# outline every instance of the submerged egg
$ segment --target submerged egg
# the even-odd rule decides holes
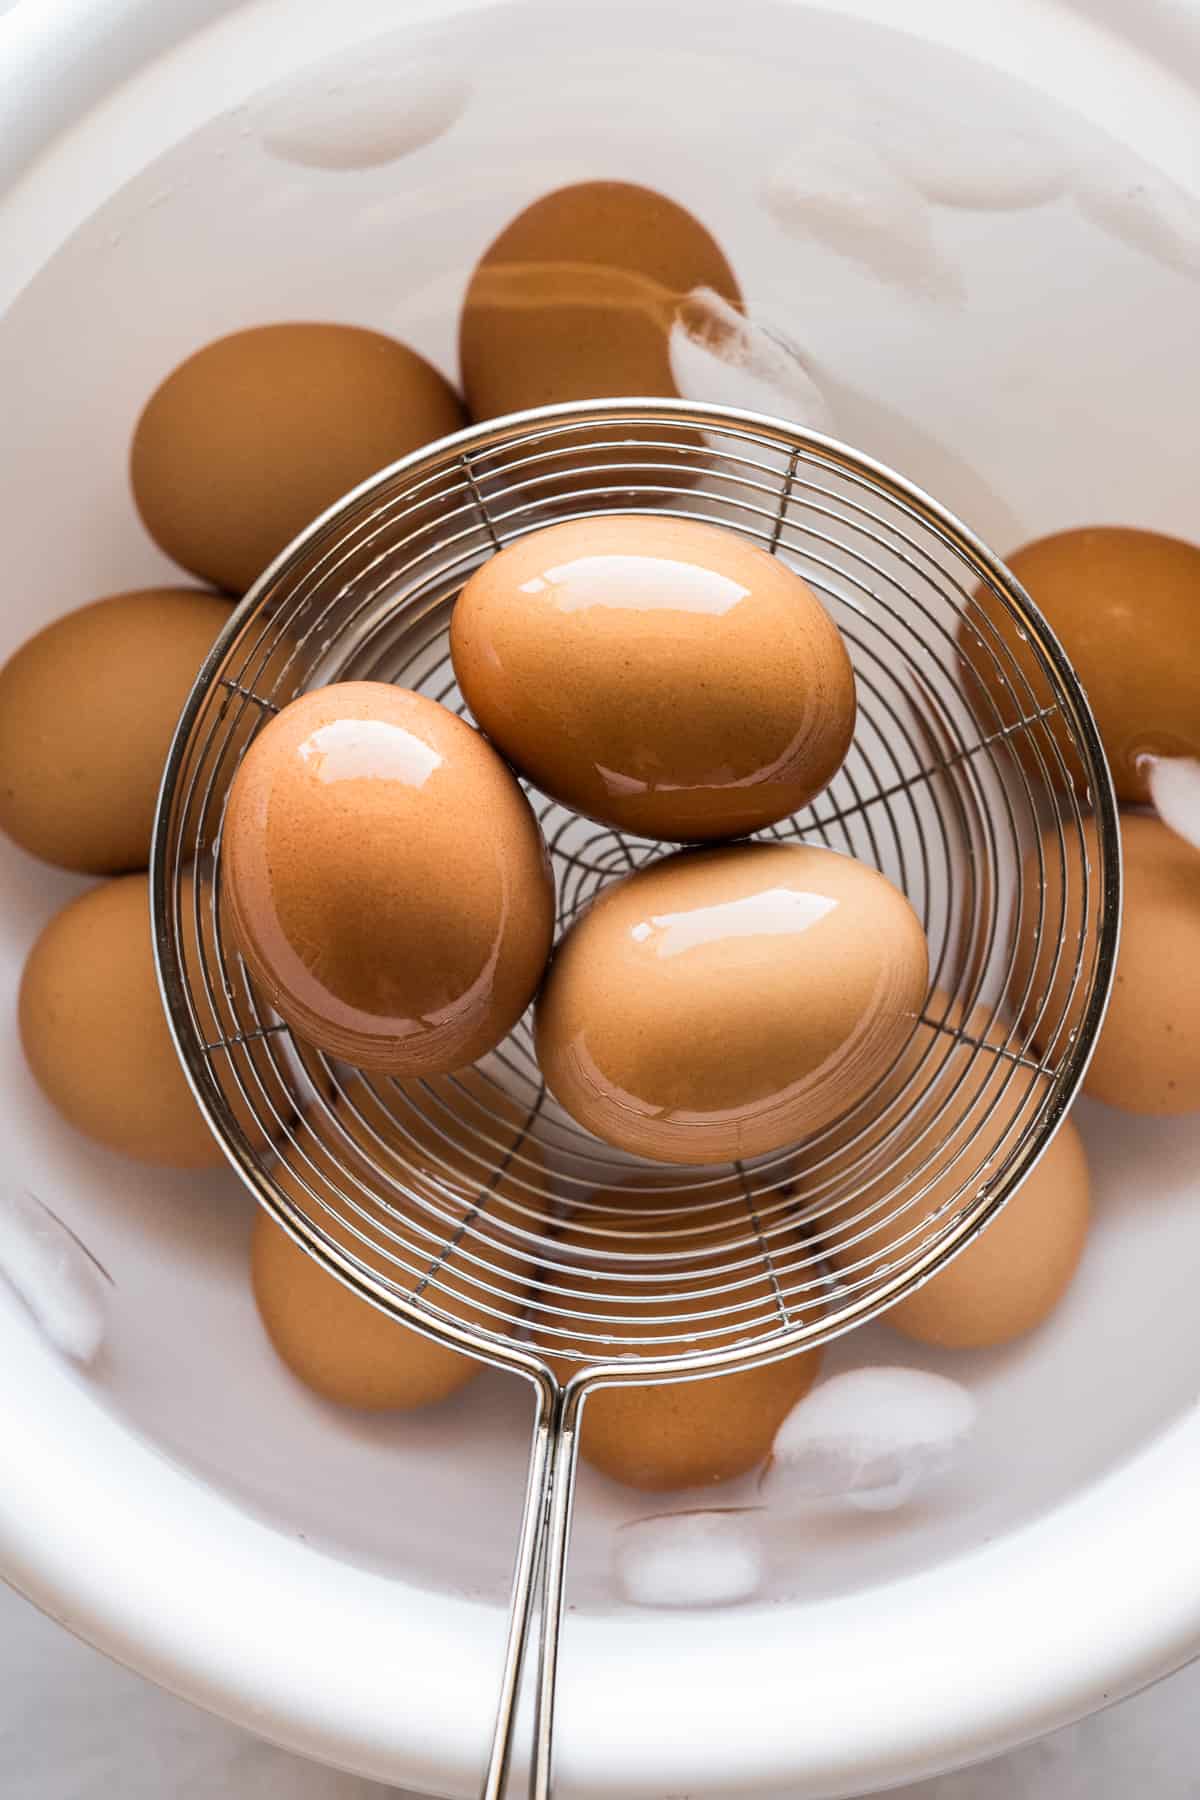
[[[147,1162],[183,1168],[215,1167],[222,1156],[187,1082],[168,1028],[154,966],[148,877],[135,873],[92,889],[68,905],[47,924],[29,954],[20,987],[19,1026],[27,1062],[44,1093],[74,1128],[108,1147]]]
[[[691,1242],[671,1234],[666,1219],[664,1242],[677,1257],[661,1275],[645,1260],[655,1234],[644,1208],[625,1216],[612,1214],[607,1244],[611,1256],[628,1252],[628,1266],[583,1268],[579,1254],[595,1254],[595,1233],[570,1223],[543,1273],[530,1328],[560,1379],[567,1380],[580,1365],[629,1356],[662,1357],[702,1348],[724,1349],[749,1336],[778,1328],[777,1287],[764,1258],[742,1247],[750,1230],[743,1210],[741,1228],[730,1225],[714,1245],[703,1235]],[[820,1366],[819,1352],[807,1350],[769,1364],[696,1381],[610,1387],[595,1392],[585,1406],[580,1444],[583,1459],[611,1478],[637,1488],[662,1491],[723,1481],[747,1472],[763,1460],[783,1419],[812,1383]],[[785,1240],[775,1238],[779,1259],[786,1263]]]
[[[464,390],[470,415],[479,420],[532,406],[613,396],[674,396],[668,336],[678,301],[696,287],[711,288],[729,302],[741,303],[737,282],[721,250],[704,227],[684,209],[651,189],[617,181],[594,181],[562,188],[540,198],[510,222],[486,251],[469,282],[460,325],[460,352]]]
[[[576,1121],[613,1146],[667,1162],[711,1164],[762,1155],[817,1131],[855,1103],[887,1069],[911,1032],[927,990],[928,952],[921,925],[905,898],[877,870],[815,845],[762,844],[676,854],[610,887],[561,939],[536,1007],[535,1033],[538,1058],[550,1090]]]
[[[732,531],[693,521],[624,514],[563,523],[517,539],[474,572],[455,606],[450,643],[459,686],[482,727],[512,763],[554,799],[592,818],[638,834],[680,841],[742,836],[790,815],[818,794],[840,767],[852,739],[856,708],[853,669],[839,631],[807,584],[779,559]]]
[[[155,588],[114,595],[82,607],[51,623],[25,643],[0,671],[0,828],[30,853],[54,864],[85,873],[116,874],[147,867],[158,787],[176,723],[202,663],[232,613],[227,599],[192,589]]]
[[[425,359],[401,343],[374,331],[331,323],[284,323],[234,332],[199,349],[162,381],[140,416],[132,442],[130,470],[134,499],[150,536],[182,567],[234,593],[244,592],[289,542],[345,493],[390,463],[462,426],[462,407],[451,386]]]
[[[401,1294],[421,1293],[436,1315],[473,1329],[505,1334],[519,1318],[534,1270],[531,1250],[489,1235],[485,1243],[464,1226],[473,1205],[483,1198],[492,1207],[504,1201],[484,1192],[466,1156],[450,1154],[450,1167],[462,1198],[440,1201],[453,1215],[450,1223],[418,1198],[389,1197],[388,1210],[366,1198],[358,1184],[369,1178],[369,1164],[359,1163],[352,1147],[335,1159],[328,1148],[306,1142],[306,1152],[293,1143],[273,1172],[282,1189],[340,1245]],[[352,1291],[302,1247],[262,1209],[254,1224],[251,1269],[255,1301],[271,1344],[292,1373],[323,1398],[363,1410],[406,1410],[432,1404],[459,1390],[481,1372],[482,1363],[451,1344],[429,1337]],[[438,1099],[442,1112],[455,1110],[455,1091],[442,1083]],[[402,1154],[405,1171],[413,1167],[407,1144]],[[343,1123],[356,1116],[346,1107]]]
[[[1121,935],[1109,1005],[1084,1081],[1085,1094],[1140,1115],[1169,1116],[1200,1110],[1200,851],[1151,815],[1126,812],[1120,818],[1123,870],[1123,902]],[[1025,908],[1017,933],[1017,979],[1023,984],[1032,971],[1034,1003],[1046,1002],[1040,1021],[1031,1017],[1031,1029],[1044,1048],[1059,1047],[1065,1031],[1079,1027],[1079,1006],[1071,994],[1076,958],[1060,950],[1077,942],[1082,912],[1083,878],[1080,849],[1073,845],[1065,883],[1057,831],[1047,832],[1043,860],[1047,922],[1034,957],[1037,907]],[[1096,826],[1090,819],[1082,827],[1082,841],[1093,873],[1100,865]],[[1025,882],[1036,893],[1040,874],[1036,851],[1026,863]]]
[[[812,1221],[830,1263],[851,1286],[912,1262],[967,1208],[1001,1169],[1046,1098],[1047,1081],[1015,1060],[1027,1042],[982,1003],[965,1016],[962,1006],[935,989],[921,1024],[886,1080],[874,1108],[878,1125],[857,1142],[846,1141],[800,1186],[821,1214]],[[1070,1120],[1064,1121],[1038,1164],[980,1236],[929,1280],[890,1309],[886,1321],[906,1336],[951,1349],[1007,1343],[1032,1329],[1051,1312],[1070,1283],[1083,1249],[1089,1222],[1089,1176],[1081,1139]]]
[[[1134,804],[1150,800],[1146,756],[1197,756],[1200,742],[1200,547],[1156,532],[1113,526],[1095,526],[1066,531],[1030,543],[1009,556],[1009,568],[1044,614],[1084,685],[1110,765],[1118,797]],[[1052,702],[1050,685],[1012,619],[981,592],[982,644],[975,643],[974,623],[965,618],[958,628],[968,690],[975,697],[980,723],[987,733],[1006,727]],[[1062,718],[1056,715],[1041,733],[1011,740],[1033,773],[1039,768],[1035,745],[1053,768],[1052,735],[1072,779],[1082,782],[1082,765]]]
[[[282,1017],[304,1040],[353,1064],[394,1075],[417,1076],[465,1068],[501,1041],[531,1000],[549,954],[554,912],[553,882],[536,820],[513,776],[480,735],[431,699],[381,683],[363,682],[326,686],[294,701],[259,731],[232,784],[224,825],[223,888],[232,931],[251,973]]]

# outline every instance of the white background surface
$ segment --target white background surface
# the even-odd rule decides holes
[[[79,1644],[9,1591],[0,1587],[0,1793],[26,1800],[256,1800],[383,1800],[390,1790],[302,1762],[180,1702]],[[1200,1668],[1199,1664],[1131,1701],[994,1763],[898,1791],[898,1800],[1197,1800],[1200,1795]]]

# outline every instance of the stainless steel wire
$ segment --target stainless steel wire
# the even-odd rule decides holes
[[[187,706],[164,776],[151,876],[163,995],[193,1088],[236,1169],[273,1216],[338,1279],[403,1322],[532,1380],[539,1409],[499,1720],[484,1793],[498,1795],[505,1781],[522,1653],[545,1541],[541,1692],[532,1791],[548,1794],[554,1667],[579,1413],[587,1393],[604,1384],[706,1376],[800,1352],[878,1313],[933,1274],[983,1227],[1037,1161],[1080,1083],[1111,986],[1119,907],[1119,855],[1112,787],[1090,713],[1072,671],[1027,595],[964,526],[899,477],[839,444],[754,414],[665,402],[601,402],[522,415],[466,431],[381,473],[324,516],[261,579],[213,650]],[[465,1075],[409,1084],[352,1071],[298,1041],[257,995],[224,932],[220,901],[221,818],[230,780],[260,724],[301,691],[341,678],[397,681],[464,713],[447,651],[450,611],[466,576],[499,546],[544,523],[616,508],[710,520],[765,546],[803,574],[841,627],[855,667],[860,722],[844,769],[812,806],[764,836],[818,842],[874,864],[907,893],[929,936],[932,982],[922,1023],[894,1068],[846,1116],[803,1145],[731,1169],[664,1170],[606,1148],[577,1127],[544,1088],[525,1019],[498,1050]],[[662,848],[585,821],[531,791],[554,866],[561,924]],[[1021,941],[1050,947],[1039,960],[1016,954]]]

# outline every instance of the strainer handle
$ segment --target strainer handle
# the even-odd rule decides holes
[[[480,1800],[502,1800],[507,1787],[519,1705],[521,1679],[532,1621],[540,1599],[540,1639],[534,1721],[534,1741],[529,1783],[530,1800],[549,1800],[552,1789],[553,1741],[558,1655],[574,1494],[582,1392],[572,1387],[562,1390],[548,1377],[539,1373],[535,1378],[536,1410],[525,1498],[515,1566],[507,1636],[495,1726]]]

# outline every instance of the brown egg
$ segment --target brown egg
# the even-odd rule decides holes
[[[29,1067],[46,1095],[73,1126],[98,1142],[143,1161],[184,1168],[216,1166],[223,1159],[187,1083],[170,1035],[159,993],[153,957],[148,879],[137,873],[92,889],[60,911],[42,931],[27,959],[20,989],[18,1026]]]
[[[479,1373],[483,1365],[470,1355],[426,1336],[353,1293],[303,1249],[265,1211],[255,1221],[252,1249],[252,1280],[259,1313],[274,1348],[293,1373],[321,1397],[365,1410],[410,1409],[432,1404],[459,1390]],[[451,1233],[420,1206],[397,1203],[398,1221],[367,1202],[354,1187],[352,1157],[343,1171],[318,1148],[307,1162],[293,1145],[276,1173],[286,1191],[339,1243],[409,1294],[424,1277],[433,1276],[424,1290],[430,1304],[469,1327],[502,1332],[519,1319],[533,1272],[531,1253],[490,1239],[485,1246],[468,1234],[447,1250],[425,1233]],[[366,1221],[355,1218],[348,1196],[365,1209]],[[364,1243],[350,1226],[353,1218],[370,1240]],[[333,1212],[332,1217],[304,1188],[311,1188]],[[463,1185],[474,1192],[471,1174],[463,1168]]]
[[[118,873],[146,867],[158,788],[174,728],[201,665],[231,613],[227,599],[197,590],[158,588],[115,595],[84,606],[52,623],[23,645],[0,671],[0,829],[33,855],[63,867],[87,873]]]
[[[551,943],[555,899],[548,861],[533,814],[511,773],[477,732],[432,700],[382,683],[354,682],[319,689],[294,701],[259,731],[231,786],[224,827],[223,883],[233,935],[255,980],[283,1018],[308,1042],[351,1063],[383,1073],[416,1076],[464,1068],[499,1043],[520,1017],[540,980]]]
[[[820,792],[840,767],[852,739],[856,710],[853,670],[839,631],[807,585],[783,563],[737,534],[704,523],[636,515],[608,515],[549,527],[512,543],[477,570],[463,589],[452,616],[451,651],[460,687],[480,724],[508,759],[550,796],[593,819],[643,835],[684,842],[746,835],[792,814]]]
[[[672,856],[607,889],[561,940],[536,1008],[536,1052],[551,1092],[579,1123],[612,1145],[665,1162],[707,1164],[754,1157],[790,1144],[829,1123],[877,1081],[903,1045],[925,998],[929,956],[920,924],[904,897],[876,870],[821,847],[782,844],[738,846]]]
[[[139,418],[130,455],[134,499],[150,536],[181,566],[237,594],[246,590],[295,536],[341,496],[386,465],[462,426],[463,412],[454,390],[423,357],[392,339],[367,329],[327,323],[289,323],[242,330],[210,343],[187,359],[158,387]]]
[[[568,186],[542,197],[511,221],[481,258],[467,290],[460,326],[460,360],[468,410],[478,420],[545,404],[606,397],[677,395],[669,363],[668,336],[680,300],[696,287],[709,287],[737,306],[742,299],[725,256],[703,226],[684,209],[652,190],[623,182],[597,181]]]
[[[1041,1160],[982,1234],[941,1271],[886,1314],[887,1323],[909,1339],[950,1349],[993,1346],[1012,1341],[1042,1323],[1062,1298],[1077,1269],[1085,1245],[1090,1216],[1088,1168],[1082,1138],[1069,1118],[1062,1124]],[[928,1199],[936,1205],[939,1189],[933,1188]],[[947,1195],[958,1184],[946,1180]]]
[[[1200,755],[1200,547],[1152,531],[1098,525],[1051,535],[1021,548],[1008,559],[1010,569],[1042,611],[1077,671],[1091,703],[1120,799],[1145,804],[1150,798],[1141,756]],[[995,605],[984,601],[984,609],[1032,690],[1032,700],[1025,700],[1021,680],[1006,667],[1007,682],[996,670],[991,637],[984,651],[967,640],[965,623],[958,632],[971,668],[967,686],[978,695],[981,684],[993,707],[980,704],[981,721],[989,731],[1014,722],[1020,711],[1008,684],[1016,686],[1028,711],[1050,702],[1050,690],[1028,647]],[[1074,780],[1081,780],[1082,767],[1061,719],[1051,726]],[[1023,738],[1016,740],[1026,763],[1036,760]]]
[[[874,1277],[881,1265],[912,1257],[944,1227],[949,1216],[970,1204],[986,1180],[982,1167],[992,1155],[1002,1162],[1015,1146],[1046,1090],[1046,1081],[988,1047],[1023,1052],[1027,1044],[983,1004],[973,1009],[962,1036],[964,1009],[935,989],[925,1010],[939,1025],[922,1024],[883,1085],[883,1100],[897,1108],[863,1141],[834,1156],[817,1171],[824,1211],[812,1228],[820,1233],[827,1257],[851,1284]],[[1070,1121],[1063,1124],[1035,1169],[978,1238],[942,1270],[888,1312],[886,1321],[905,1336],[951,1349],[1005,1343],[1029,1331],[1049,1314],[1069,1284],[1083,1250],[1089,1219],[1089,1179],[1081,1138]],[[835,1182],[861,1190],[839,1205]]]
[[[655,1232],[642,1206],[630,1214],[612,1213],[607,1243],[618,1251],[627,1248],[636,1283],[626,1273],[590,1273],[586,1262],[596,1242],[586,1223],[570,1225],[560,1241],[561,1260],[546,1265],[532,1329],[561,1379],[568,1379],[581,1365],[619,1357],[682,1354],[694,1347],[697,1332],[709,1348],[723,1348],[776,1323],[775,1283],[765,1265],[730,1270],[728,1265],[746,1260],[747,1222],[731,1223],[714,1248],[708,1234],[698,1234],[693,1244],[673,1233],[669,1238],[672,1251],[695,1248],[696,1258],[655,1280],[644,1259]],[[744,1474],[765,1459],[783,1419],[810,1387],[819,1369],[819,1352],[799,1352],[772,1364],[697,1381],[602,1389],[587,1399],[580,1448],[585,1460],[611,1478],[637,1488],[658,1491],[718,1482]],[[542,1305],[581,1315],[576,1338],[565,1321],[541,1310]],[[620,1189],[595,1198],[617,1204]],[[703,1315],[734,1310],[728,1322]],[[684,1195],[679,1197],[688,1217],[697,1216]],[[778,1257],[786,1273],[786,1248]]]
[[[1140,1115],[1169,1116],[1200,1110],[1200,853],[1151,815],[1125,812],[1121,817],[1124,891],[1121,937],[1109,1008],[1083,1085],[1085,1094]],[[1034,997],[1044,996],[1053,956],[1061,943],[1066,948],[1052,986],[1045,1018],[1065,1030],[1078,1023],[1079,1008],[1075,1004],[1064,1021],[1074,969],[1073,946],[1080,928],[1082,875],[1076,850],[1061,933],[1057,929],[1063,902],[1061,855],[1056,833],[1046,833],[1046,912],[1056,929],[1045,933],[1034,973]],[[1018,978],[1023,985],[1031,968],[1035,908],[1025,907],[1017,948]],[[1096,828],[1087,820],[1082,832],[1093,871],[1099,868]],[[1038,875],[1034,853],[1026,861],[1025,883],[1036,887]],[[1048,1024],[1038,1036],[1055,1035]]]

